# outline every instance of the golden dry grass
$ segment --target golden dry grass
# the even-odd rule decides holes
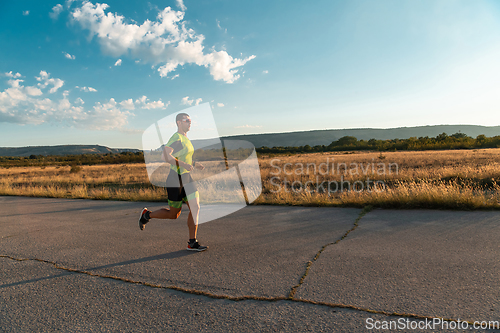
[[[263,192],[255,203],[260,204],[275,204],[327,206],[366,206],[404,208],[497,209],[500,205],[500,149],[476,150],[393,152],[322,153],[272,157],[264,156],[259,158],[261,172]],[[72,173],[70,166],[60,167],[53,166],[39,167],[0,168],[0,195],[15,195],[72,198],[125,200],[138,201],[167,201],[166,189],[151,185],[144,164],[110,165],[82,166],[80,171]],[[356,191],[318,192],[314,190],[317,183],[347,181],[352,184],[356,181],[366,182],[367,179],[381,182],[378,187]],[[207,167],[206,172],[212,168],[220,168],[222,162],[203,162]],[[325,165],[329,162],[329,173],[325,174]],[[288,175],[282,170],[287,162],[287,170]],[[385,164],[385,174],[379,167]],[[289,184],[284,186],[285,177]],[[357,172],[353,165],[358,166]]]
[[[428,208],[472,209],[500,209],[500,188],[498,184],[500,177],[500,149],[483,149],[478,150],[429,151],[409,152],[393,152],[321,153],[290,156],[261,157],[260,162],[264,191],[256,203],[265,204],[275,204],[347,206],[360,206],[370,205],[378,207],[411,208],[423,207]],[[358,180],[365,184],[367,180],[385,183],[385,190],[377,189],[357,191],[334,191],[319,193],[315,185],[319,183],[348,181],[351,185]],[[289,163],[286,170],[282,167]],[[325,165],[328,161],[328,173]]]
[[[166,201],[167,197],[165,189],[152,186],[149,182],[144,164],[122,164],[120,165],[107,165],[81,166],[81,171],[74,173],[70,172],[71,167],[67,166],[63,167],[50,166],[46,167],[27,167],[0,169],[0,195],[13,195],[92,199],[108,199],[142,201]]]

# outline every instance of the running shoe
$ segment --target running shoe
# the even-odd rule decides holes
[[[146,209],[148,208],[144,208],[141,213],[140,216],[138,223],[139,225],[140,230],[144,230],[146,225],[149,221],[149,219],[147,219],[145,215],[148,210]]]
[[[187,250],[193,251],[197,251],[199,252],[207,250],[208,248],[207,246],[203,246],[201,245],[196,241],[194,242],[188,242]]]

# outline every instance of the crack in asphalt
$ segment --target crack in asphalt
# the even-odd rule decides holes
[[[155,284],[141,281],[136,281],[118,276],[99,274],[84,270],[61,266],[55,262],[47,260],[35,258],[17,258],[6,255],[0,255],[0,258],[6,258],[12,260],[21,262],[26,261],[34,261],[49,264],[60,270],[73,273],[86,275],[99,278],[108,279],[153,288],[178,291],[184,293],[206,297],[214,299],[220,299],[238,302],[239,301],[258,301],[271,302],[286,301],[313,305],[324,306],[332,308],[345,309],[388,316],[403,317],[418,320],[430,320],[437,319],[450,322],[457,322],[457,319],[447,318],[435,316],[430,316],[408,313],[393,312],[380,310],[374,310],[347,304],[322,302],[299,298],[294,297],[298,289],[303,283],[308,274],[313,263],[318,260],[321,254],[328,246],[337,244],[358,227],[358,222],[368,213],[374,208],[371,206],[365,206],[356,219],[351,229],[347,230],[341,238],[333,242],[326,244],[319,250],[311,261],[308,261],[305,271],[298,284],[292,287],[288,296],[277,296],[271,297],[246,295],[242,296],[236,296],[220,295],[194,289],[183,288],[173,285],[168,286]],[[460,320],[473,326],[474,321]]]
[[[339,239],[333,242],[329,243],[325,245],[317,252],[315,256],[312,260],[307,262],[307,265],[304,273],[300,279],[297,285],[293,286],[290,291],[289,295],[289,299],[293,299],[298,289],[303,283],[308,274],[311,267],[314,262],[319,258],[321,254],[328,246],[336,244],[347,237],[349,233],[353,231],[358,227],[358,223],[361,219],[364,216],[374,208],[371,206],[365,206],[362,210],[359,215],[356,219],[354,223],[352,228],[345,232],[345,234]]]
[[[166,286],[140,281],[136,281],[117,276],[92,273],[88,271],[67,267],[61,266],[55,262],[47,260],[35,258],[18,258],[6,255],[0,255],[0,258],[4,258],[20,262],[27,261],[34,261],[52,265],[54,268],[68,272],[106,279],[111,279],[117,281],[153,288],[178,291],[184,293],[206,297],[214,299],[220,299],[232,301],[260,301],[269,302],[286,301],[298,303],[322,306],[333,308],[353,310],[363,312],[388,316],[402,317],[420,320],[431,319],[439,319],[450,322],[453,321],[457,322],[457,319],[446,318],[442,317],[421,315],[409,313],[392,312],[380,310],[374,310],[346,304],[336,303],[321,302],[304,299],[280,296],[269,297],[245,295],[246,296],[236,296],[220,295],[194,289],[190,289],[174,286]],[[316,260],[324,249],[328,246],[336,243],[345,238],[347,234],[357,227],[357,222],[367,213],[372,209],[363,210],[357,219],[354,227],[347,231],[343,237],[336,242],[325,245],[317,254],[314,260]],[[473,321],[460,320],[466,322],[473,326]]]

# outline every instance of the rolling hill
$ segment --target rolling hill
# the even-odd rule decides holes
[[[500,135],[500,126],[491,126],[493,127],[470,125],[438,125],[434,126],[404,127],[397,128],[381,129],[370,128],[350,129],[315,130],[298,132],[276,133],[245,135],[227,136],[222,139],[237,140],[245,140],[253,143],[255,147],[303,146],[328,145],[342,137],[347,136],[353,136],[360,140],[368,140],[373,138],[378,140],[405,139],[412,137],[434,137],[444,132],[449,135],[460,132],[475,138],[477,136],[482,134],[491,137]],[[99,154],[108,153],[133,152],[141,151],[138,149],[115,149],[97,145],[60,145],[58,146],[36,146],[13,148],[0,148],[0,156],[58,155]]]
[[[402,139],[407,139],[411,137],[435,137],[443,132],[449,135],[460,132],[475,138],[477,136],[482,134],[491,137],[500,135],[500,126],[495,126],[491,127],[471,125],[437,125],[435,126],[407,127],[384,129],[373,129],[369,128],[353,129],[318,130],[298,132],[280,133],[244,135],[225,137],[226,139],[243,140],[251,142],[257,147],[301,146],[308,145],[312,146],[319,145],[328,145],[342,137],[347,136],[353,136],[360,140],[368,140],[373,138],[379,140]]]
[[[135,149],[114,149],[103,146],[97,145],[60,145],[56,146],[34,146],[11,148],[0,148],[0,156],[12,156],[49,155],[69,155],[92,154],[119,153],[125,151],[130,151],[135,152],[141,150]]]

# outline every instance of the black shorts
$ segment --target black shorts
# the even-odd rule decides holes
[[[200,196],[195,184],[190,174],[186,173],[179,175],[175,170],[171,169],[170,170],[167,180],[167,185],[168,203],[170,207],[178,208],[182,208],[182,203]]]

